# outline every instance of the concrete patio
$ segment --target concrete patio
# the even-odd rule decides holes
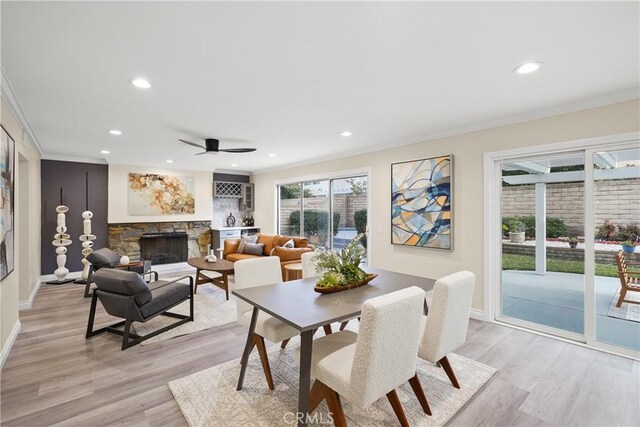
[[[580,274],[551,272],[539,275],[532,271],[502,271],[503,292],[502,311],[504,316],[520,319],[580,334],[584,334],[584,276]],[[620,286],[619,278],[596,276],[596,340],[640,351],[640,323],[608,316],[610,305]]]

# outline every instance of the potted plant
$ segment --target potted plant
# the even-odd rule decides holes
[[[366,252],[366,250],[358,243],[367,236],[362,232],[344,248],[340,252],[327,250],[319,252],[315,259],[315,265],[320,277],[315,287],[316,291],[322,293],[328,293],[341,291],[364,285],[375,278],[376,274],[368,274],[359,267]]]
[[[636,241],[626,240],[621,243],[622,249],[625,253],[627,253],[631,254],[635,252],[636,245],[637,245]]]
[[[511,243],[524,243],[525,239],[525,224],[518,217],[514,217],[509,224],[509,237]]]
[[[578,238],[576,237],[570,237],[568,240],[568,242],[570,246],[570,248],[576,248],[579,242]]]

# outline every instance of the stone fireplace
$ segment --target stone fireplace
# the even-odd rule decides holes
[[[202,256],[206,255],[207,248],[211,241],[211,221],[187,221],[183,222],[126,223],[108,224],[108,247],[121,255],[126,255],[133,259],[142,259],[142,245],[150,245],[151,241],[159,238],[173,236],[170,240],[180,236],[186,237],[186,250],[187,258]],[[156,243],[160,245],[155,256],[159,262],[154,262],[154,264],[173,262],[174,256],[164,255],[170,253],[165,250],[168,243],[176,243],[177,241],[161,243],[159,239]],[[183,254],[178,254],[179,258],[184,258]]]

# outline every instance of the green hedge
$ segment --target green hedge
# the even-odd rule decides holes
[[[304,212],[304,230],[306,235],[319,234],[328,234],[328,223],[329,213],[323,210],[305,209]],[[293,235],[300,235],[300,211],[293,211],[290,215],[290,230]],[[337,235],[340,221],[340,212],[334,212],[333,217],[333,229],[334,235]]]
[[[562,219],[553,217],[546,217],[546,231],[547,237],[554,238],[561,237],[565,237],[568,235],[565,223]],[[531,215],[526,216],[510,217],[502,217],[502,224],[505,235],[509,230],[509,225],[514,218],[518,218],[521,222],[525,224],[525,233],[527,237],[535,237],[535,216]]]
[[[362,209],[354,212],[354,221],[356,230],[358,234],[366,233],[367,221],[367,209]],[[363,247],[367,248],[367,239],[366,237],[361,240]]]

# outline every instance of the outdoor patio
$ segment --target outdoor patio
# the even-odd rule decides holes
[[[581,334],[584,334],[584,276],[580,274],[551,272],[539,275],[532,271],[511,271],[502,271],[503,299],[503,315]],[[619,278],[596,276],[596,340],[640,351],[640,322],[608,316],[612,302],[620,287]],[[640,305],[631,305],[631,310],[640,310]]]

